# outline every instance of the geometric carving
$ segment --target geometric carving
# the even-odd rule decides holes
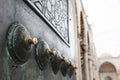
[[[58,34],[65,42],[69,43],[69,35],[68,30],[69,32],[68,21],[68,0],[27,0],[27,1],[39,14],[39,15],[43,17],[47,23],[51,25],[51,26]]]

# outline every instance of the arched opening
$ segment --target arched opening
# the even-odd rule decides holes
[[[104,62],[100,67],[99,72],[116,72],[116,68],[115,67],[112,63],[108,62]]]
[[[102,64],[101,65],[99,69],[99,72],[100,80],[109,80],[116,79],[114,80],[118,79],[116,77],[116,69],[115,65],[110,62],[105,62]]]
[[[105,80],[111,80],[113,79],[109,76],[105,77]]]
[[[81,31],[80,36],[82,40],[84,37],[84,28],[85,30],[84,23],[83,14],[81,10],[80,15],[80,21]]]
[[[84,21],[83,12],[81,10],[80,15],[80,49],[81,61],[82,75],[83,80],[85,78],[84,75],[85,77],[84,72],[85,72],[84,65],[84,50],[85,52],[84,47],[84,40],[83,40],[85,36],[85,30]]]
[[[80,49],[81,61],[81,66],[83,71],[83,66],[84,62],[83,59],[84,61],[84,57],[83,53],[84,55],[84,50],[82,46],[83,42],[84,34],[84,23],[83,14],[81,10],[80,15],[80,24],[81,28],[80,37]]]

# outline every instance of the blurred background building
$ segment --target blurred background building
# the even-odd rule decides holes
[[[105,54],[100,57],[99,57],[98,61],[99,65],[98,63],[99,71],[99,80],[120,80],[120,66],[119,59],[120,61],[120,56],[114,57],[113,57],[109,54],[105,53],[107,54]]]

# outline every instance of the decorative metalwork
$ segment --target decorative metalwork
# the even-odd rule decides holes
[[[68,70],[68,76],[71,78],[73,74],[77,73],[75,71],[76,68],[77,70],[77,67],[70,61],[69,67]]]
[[[60,68],[61,64],[63,60],[62,61],[62,57],[59,51],[54,48],[53,51],[56,51],[56,55],[52,55],[50,58],[51,66],[54,73],[55,74],[57,74]]]
[[[68,0],[26,0],[35,10],[36,11],[48,22],[51,26],[59,35],[59,36],[67,42],[69,43],[69,35],[68,30],[69,32],[68,28],[69,30],[68,25]]]
[[[11,25],[10,26],[8,30],[7,37],[7,47],[10,55],[15,63],[20,65],[21,64],[25,63],[28,59],[32,51],[32,45],[31,47],[32,44],[35,45],[37,44],[37,38],[33,38],[32,40],[28,32],[24,26],[18,23],[15,23]]]
[[[36,52],[35,57],[37,58],[35,58],[37,63],[38,63],[39,68],[42,70],[44,70],[47,65],[49,62],[49,56],[48,52],[49,48],[48,44],[43,40],[39,38],[38,41],[38,43],[36,47]]]
[[[63,57],[63,60],[61,64],[61,72],[64,77],[66,76],[69,66],[69,63],[67,58],[65,57]]]
[[[49,62],[51,62],[52,68],[54,73],[56,74],[58,72],[59,68],[59,65],[61,64],[56,63],[56,61],[54,60],[57,60],[59,63],[59,61],[61,58],[57,55],[57,51],[53,49],[54,50],[50,50],[49,45],[43,40],[39,38],[38,40],[38,44],[36,46],[36,51],[35,58],[38,65],[40,69],[40,70],[44,70],[46,66],[47,66]],[[59,59],[58,61],[56,58],[60,58]],[[57,70],[56,68],[57,66]]]

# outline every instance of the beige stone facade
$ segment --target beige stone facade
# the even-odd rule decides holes
[[[82,3],[80,0],[76,0],[75,3],[76,7],[75,5],[76,13],[76,19],[75,21],[77,22],[75,22],[78,27],[77,28],[77,32],[78,30],[77,35],[78,46],[77,48],[80,54],[78,55],[81,57],[78,57],[78,61],[80,60],[80,62],[78,62],[78,63],[79,67],[77,71],[78,71],[79,75],[77,73],[78,77],[76,78],[79,78],[81,80],[98,80],[98,73],[97,60],[95,47],[94,45],[92,32],[91,27],[88,23],[86,14],[85,13]]]
[[[120,59],[120,56],[116,57],[112,57],[111,55],[103,55],[105,56],[101,56],[98,60],[99,66],[98,64],[99,70],[99,80],[120,80],[120,61],[119,63]]]

